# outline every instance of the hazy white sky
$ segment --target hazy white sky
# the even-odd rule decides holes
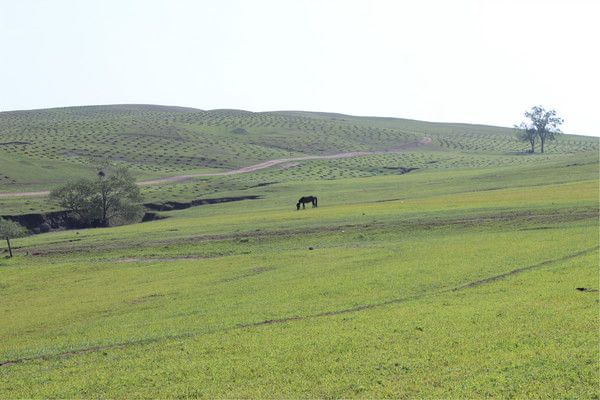
[[[146,103],[207,108],[237,108],[255,111],[286,110],[332,111],[358,115],[392,116],[437,121],[470,122],[508,126],[521,121],[523,111],[537,104],[556,109],[565,120],[565,132],[597,135],[599,81],[600,0],[455,0],[451,1],[319,0],[222,0],[204,1],[130,0],[66,1],[0,0],[0,111],[75,105],[126,103]]]

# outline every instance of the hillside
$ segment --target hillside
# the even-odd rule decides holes
[[[237,110],[204,110],[142,105],[114,105],[0,113],[0,215],[35,213],[56,209],[41,192],[26,196],[21,191],[45,191],[71,178],[94,174],[99,157],[130,168],[139,181],[153,179],[142,187],[144,199],[155,218],[147,222],[106,228],[59,230],[13,239],[14,258],[0,256],[0,398],[445,398],[597,398],[599,383],[598,312],[598,138],[565,135],[549,145],[547,154],[525,154],[526,145],[515,140],[511,129],[489,126],[439,123],[294,111],[255,113]],[[308,195],[318,196],[318,207],[295,210],[298,197]],[[265,168],[247,168],[260,162]]]
[[[485,156],[512,156],[528,147],[514,139],[512,129],[478,125],[444,124],[389,118],[359,117],[335,114],[287,111],[256,113],[239,110],[216,110],[206,111],[179,107],[144,105],[109,105],[8,112],[0,112],[0,187],[0,191],[28,190],[51,187],[71,177],[87,173],[92,161],[102,158],[130,168],[140,179],[189,173],[217,171],[248,166],[265,160],[306,155],[320,155],[352,151],[375,151],[390,148],[426,137],[433,138],[432,150],[469,153],[471,162],[485,163]],[[594,138],[566,135],[548,147],[548,155],[598,151],[598,140]]]
[[[80,166],[87,164],[93,157],[106,157],[111,161],[128,166],[142,176],[158,176],[202,170],[229,169],[271,159],[304,154],[323,154],[345,151],[380,149],[413,140],[417,136],[394,128],[382,128],[363,126],[334,119],[325,119],[274,113],[253,113],[235,110],[219,110],[207,111],[168,107],[126,105],[122,106],[98,106],[0,113],[0,138],[2,158],[29,162],[24,167],[32,170],[44,164],[60,169],[69,165]],[[3,183],[27,184],[26,171],[16,178],[8,174]],[[11,171],[10,166],[3,165],[3,170]]]
[[[260,199],[163,212],[164,220],[112,228],[54,232],[14,240],[15,258],[0,258],[0,397],[5,398],[305,398],[501,398],[514,397],[595,398],[598,386],[598,221],[598,162],[594,158],[573,155],[541,164],[486,168],[420,170],[408,173],[338,179],[288,180],[245,190],[260,195]],[[296,211],[293,203],[304,193],[319,195],[319,207]]]

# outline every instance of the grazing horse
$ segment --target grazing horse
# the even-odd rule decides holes
[[[313,196],[302,196],[298,201],[296,205],[298,211],[299,210],[301,205],[302,205],[303,209],[305,209],[305,204],[308,203],[312,203],[312,205],[313,207],[317,207],[317,197]]]

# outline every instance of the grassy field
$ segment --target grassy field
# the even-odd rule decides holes
[[[565,137],[547,155],[527,156],[512,153],[523,145],[492,150],[487,143],[513,143],[500,128],[440,125],[405,121],[401,137],[395,120],[380,119],[371,126],[377,140],[362,145],[368,149],[386,145],[386,132],[395,140],[430,135],[437,145],[404,153],[339,160],[305,162],[294,168],[274,168],[246,175],[206,179],[143,189],[148,200],[240,194],[259,194],[262,199],[199,207],[164,213],[167,219],[122,227],[48,233],[14,240],[16,258],[0,260],[0,398],[144,397],[277,398],[304,397],[429,398],[599,398],[598,295],[598,139]],[[301,128],[320,136],[319,124],[367,124],[364,119],[325,114],[250,114],[258,127],[266,121],[316,121]],[[196,116],[217,112],[178,111],[180,124],[217,127]],[[301,194],[317,194],[320,208],[295,211],[294,203]],[[236,122],[227,125],[253,131],[243,112],[222,113]],[[340,144],[334,136],[317,144],[323,148],[295,148],[296,153],[325,151]],[[277,156],[285,151],[273,149],[238,161]],[[31,199],[30,208],[43,207],[43,199]],[[404,175],[399,167],[419,168]],[[343,149],[356,150],[350,138]],[[156,173],[170,172],[156,164]]]
[[[427,149],[408,156],[388,155],[373,156],[367,160],[347,160],[339,166],[335,161],[310,162],[302,163],[302,169],[290,165],[279,167],[281,179],[327,179],[379,175],[382,168],[403,166],[445,168],[449,167],[481,167],[497,165],[529,163],[531,158],[521,154],[529,145],[516,141],[513,129],[478,125],[432,123],[402,119],[363,117],[335,114],[296,112],[273,112],[255,113],[238,110],[216,110],[206,111],[186,108],[142,105],[111,105],[8,112],[0,112],[0,191],[32,191],[53,188],[69,179],[90,174],[101,159],[130,168],[138,179],[143,179],[184,174],[221,171],[246,166],[267,160],[307,155],[322,155],[350,151],[372,151],[389,149],[427,137],[434,141]],[[568,135],[549,145],[545,157],[598,152],[598,138]],[[247,184],[245,176],[237,187],[242,188]]]

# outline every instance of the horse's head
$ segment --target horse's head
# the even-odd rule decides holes
[[[298,211],[300,208],[301,204],[299,201],[296,205]]]

